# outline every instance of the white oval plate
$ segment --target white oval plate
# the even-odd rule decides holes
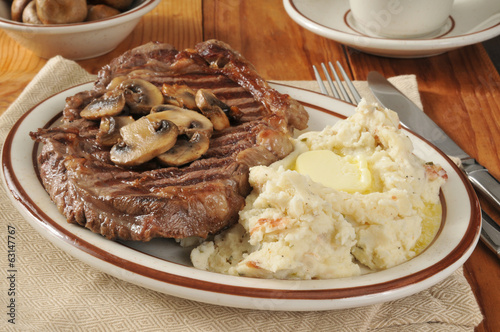
[[[434,36],[417,39],[395,39],[376,37],[372,36],[367,33],[360,32],[352,18],[348,0],[283,0],[284,6],[289,16],[298,24],[316,34],[339,42],[351,47],[371,54],[390,57],[407,58],[432,56],[465,46],[481,42],[500,35],[500,1],[484,0],[455,0],[450,19],[443,29]]]
[[[15,206],[33,227],[46,238],[66,252],[94,267],[119,278],[141,286],[176,296],[213,304],[253,309],[302,311],[336,309],[363,306],[405,297],[430,287],[448,276],[466,261],[474,249],[479,237],[481,224],[479,203],[471,186],[460,170],[442,153],[425,141],[408,132],[414,143],[417,156],[441,164],[448,173],[449,179],[442,189],[444,200],[444,220],[440,232],[432,245],[421,254],[408,262],[387,270],[355,277],[329,280],[267,280],[225,275],[194,269],[189,260],[189,251],[180,247],[171,239],[157,239],[147,243],[114,242],[75,224],[68,224],[47,195],[37,176],[36,162],[37,146],[29,136],[29,132],[48,125],[58,118],[65,103],[65,98],[81,91],[91,89],[91,83],[68,89],[44,101],[25,113],[14,126],[7,137],[2,152],[2,167],[4,182]],[[323,95],[284,85],[272,84],[278,91],[288,94],[303,103],[310,114],[310,130],[320,130],[327,124],[332,124],[353,112],[354,106]]]

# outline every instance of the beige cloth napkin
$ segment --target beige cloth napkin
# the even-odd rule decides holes
[[[2,225],[0,247],[5,251],[0,260],[2,275],[0,297],[2,312],[0,320],[0,331],[19,331],[227,331],[236,329],[240,331],[378,331],[382,332],[403,331],[473,331],[483,318],[474,296],[461,268],[439,284],[412,296],[395,301],[352,309],[315,312],[276,312],[239,309],[195,302],[149,290],[115,278],[80,262],[56,247],[36,232],[12,206],[3,187],[0,191],[0,221]],[[0,141],[2,145],[10,128],[23,113],[39,101],[67,87],[92,80],[94,76],[90,75],[74,62],[58,57],[51,59],[0,119]],[[8,269],[7,252],[7,226],[15,227],[16,268],[16,316],[15,325],[8,323],[7,308],[9,299],[6,278]],[[414,76],[400,76],[392,79],[395,84],[419,103],[418,89]],[[315,82],[288,82],[305,88],[316,89]],[[371,98],[367,92],[365,82],[355,82],[364,97]]]

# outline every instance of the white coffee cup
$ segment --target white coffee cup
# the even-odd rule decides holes
[[[453,0],[349,0],[351,11],[356,25],[368,35],[402,39],[422,37],[434,33],[442,28],[450,15],[453,4]]]

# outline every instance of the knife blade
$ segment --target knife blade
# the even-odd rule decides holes
[[[482,220],[483,220],[481,232],[481,238],[490,249],[500,258],[500,226],[487,214],[482,209]]]
[[[385,107],[394,111],[398,114],[402,126],[406,127],[431,142],[448,155],[458,158],[461,160],[463,170],[476,190],[480,192],[500,210],[500,183],[489,173],[487,169],[478,163],[475,159],[471,157],[462,149],[429,117],[414,103],[389,82],[387,79],[377,72],[369,72],[367,79],[370,89],[373,93],[380,104]],[[500,257],[500,232],[498,224],[482,210],[483,218],[483,225],[481,233],[481,237],[494,252]]]

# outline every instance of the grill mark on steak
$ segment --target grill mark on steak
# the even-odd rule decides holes
[[[181,85],[186,85],[194,90],[203,89],[209,89],[221,100],[230,106],[238,107],[243,114],[242,118],[242,122],[252,121],[256,117],[262,117],[263,112],[266,110],[261,103],[257,102],[251,94],[240,86],[223,75],[191,74],[184,74],[176,77],[161,75],[161,74],[152,76],[149,72],[139,71],[134,71],[126,77],[137,79],[145,79],[160,87],[164,84],[172,85],[176,84]]]
[[[212,40],[198,44],[194,50],[177,51],[170,44],[150,43],[126,52],[101,70],[92,90],[81,92],[67,99],[63,115],[63,126],[31,132],[32,138],[44,144],[38,159],[40,176],[49,195],[68,222],[76,223],[111,239],[147,241],[156,237],[186,238],[192,236],[206,237],[219,232],[237,221],[238,213],[251,189],[247,180],[250,166],[270,163],[286,156],[293,149],[289,140],[294,128],[303,129],[307,126],[307,113],[296,101],[271,89],[242,56],[224,43]],[[181,167],[161,167],[154,161],[130,168],[121,167],[111,163],[109,148],[99,145],[96,139],[99,123],[80,118],[80,111],[94,99],[103,95],[112,79],[121,76],[145,79],[161,88],[162,84],[186,84],[194,90],[207,88],[228,105],[238,107],[243,116],[229,128],[213,133],[208,151],[200,159]]]
[[[160,87],[163,83],[173,85],[175,84],[188,86],[194,90],[203,89],[209,89],[220,99],[230,106],[237,106],[244,113],[251,112],[262,112],[262,104],[257,102],[250,93],[232,81],[221,75],[211,76],[205,75],[183,75],[179,77],[156,76],[149,81]],[[148,79],[148,77],[141,75],[129,75],[130,78],[135,78]]]

